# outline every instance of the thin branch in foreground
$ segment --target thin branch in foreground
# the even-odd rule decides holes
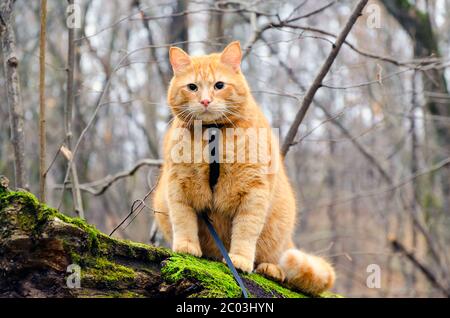
[[[297,134],[298,129],[306,114],[313,100],[316,93],[321,86],[323,80],[328,73],[342,46],[347,36],[350,32],[368,1],[369,0],[361,0],[354,9],[344,28],[339,35],[330,53],[321,68],[319,72],[306,94],[303,100],[300,108],[287,134],[282,146],[282,155],[285,156],[289,150]]]
[[[130,211],[127,215],[112,231],[108,236],[112,236],[126,221],[128,219],[134,214],[134,216],[131,220],[124,228],[125,229],[129,226],[138,215],[142,212],[145,207],[149,208],[148,207],[145,203],[145,202],[153,192],[155,189],[158,182],[156,182],[155,186],[152,187],[146,194],[142,200],[139,199],[134,201],[130,209]]]
[[[62,142],[60,142],[56,152],[53,156],[53,157],[50,163],[44,173],[45,176],[48,175],[49,172],[53,166],[56,161],[56,160],[61,152],[61,150],[64,145],[66,138],[64,138]]]

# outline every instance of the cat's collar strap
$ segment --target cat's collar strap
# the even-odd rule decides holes
[[[206,129],[214,128],[221,129],[224,125],[222,124],[211,123],[207,124],[203,124],[202,127]]]

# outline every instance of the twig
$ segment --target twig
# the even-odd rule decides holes
[[[340,0],[334,0],[319,8],[301,16],[300,16],[293,18],[288,18],[285,23],[289,23],[293,22],[310,17],[317,14],[322,12],[329,8],[338,2]]]
[[[344,44],[352,50],[361,55],[369,58],[378,60],[390,63],[397,66],[410,66],[422,63],[421,61],[404,61],[406,62],[399,61],[394,58],[386,56],[379,55],[364,51],[358,48],[354,45],[346,40],[345,39]],[[303,31],[307,31],[317,33],[331,37],[336,38],[338,37],[338,35],[315,27],[307,26],[296,25],[285,23],[281,23],[279,24],[275,24],[271,25],[271,28],[283,28],[298,29]]]
[[[303,100],[300,108],[284,140],[281,151],[283,156],[285,156],[289,150],[293,141],[297,134],[298,129],[306,114],[312,102],[317,91],[322,85],[323,80],[329,71],[342,46],[345,39],[350,32],[368,1],[369,0],[360,0],[342,31],[336,40],[332,50],[328,56],[318,74],[306,94]]]
[[[193,10],[185,10],[180,12],[176,12],[171,14],[166,14],[158,16],[145,16],[145,20],[161,20],[168,19],[190,15],[200,14],[207,13],[223,13],[221,14],[230,13],[254,13],[260,16],[272,17],[276,15],[270,14],[265,12],[259,11],[245,7],[236,9],[225,9],[217,7],[212,7]],[[89,35],[86,35],[75,40],[76,41],[81,41],[81,40],[96,36],[101,33],[107,30],[115,27],[123,22],[128,20],[132,21],[134,16],[141,15],[140,19],[143,18],[140,12],[137,12],[121,18],[115,22],[110,25],[103,28]],[[149,7],[141,8],[141,12],[149,9]]]
[[[64,144],[66,140],[66,138],[63,139],[63,140],[59,145],[56,152],[53,157],[47,169],[45,170],[44,175],[46,176],[49,172],[52,167],[56,161],[57,158],[61,151],[61,148]]]
[[[316,126],[311,129],[307,132],[301,137],[296,141],[293,142],[292,145],[295,145],[302,142],[304,139],[310,135],[316,130],[325,124],[340,117],[344,114],[344,110],[343,110],[338,113],[332,116],[327,118],[322,121]],[[333,141],[334,143],[334,139],[329,141]]]
[[[384,187],[385,188],[370,191],[366,191],[355,194],[343,199],[326,203],[315,207],[315,209],[323,208],[332,205],[344,204],[354,200],[358,200],[364,198],[370,197],[387,193],[392,192],[410,183],[414,180],[420,177],[428,174],[433,173],[447,166],[450,166],[450,158],[447,158],[431,166],[408,177],[397,183]]]
[[[135,0],[132,5],[134,5],[141,15],[143,25],[147,32],[147,36],[148,44],[153,46],[154,42],[154,41],[148,18],[148,16],[145,12],[141,7],[141,1],[139,0]],[[161,66],[161,63],[157,63],[155,64],[163,86],[166,86],[170,79],[168,74],[165,72]],[[152,49],[150,52],[152,57],[156,60],[157,55],[155,49]]]
[[[287,18],[281,21],[275,22],[271,21],[265,24],[259,28],[254,29],[252,35],[245,46],[244,45],[244,50],[243,59],[249,54],[252,47],[258,40],[261,36],[263,32],[269,29],[283,26],[288,24],[317,14],[325,10],[340,0],[334,0],[326,5],[304,15],[292,18],[292,16],[299,8],[305,4],[305,2],[298,5]],[[243,15],[243,12],[238,12],[248,23],[249,19]]]
[[[95,196],[98,196],[102,194],[117,181],[127,177],[133,176],[141,167],[147,166],[154,167],[158,167],[162,165],[162,160],[154,159],[142,159],[135,164],[132,168],[128,170],[122,171],[112,176],[108,176],[99,180],[84,184],[79,185],[80,190],[87,192]],[[73,186],[68,184],[65,188],[64,185],[55,185],[54,188],[59,189],[71,188]],[[99,189],[93,189],[97,187]]]
[[[435,275],[427,266],[417,259],[415,255],[411,252],[407,250],[403,244],[394,238],[390,238],[389,241],[394,252],[399,252],[405,256],[415,267],[419,269],[433,286],[444,294],[448,298],[450,298],[450,290],[441,284],[438,279]]]
[[[115,227],[109,235],[110,236],[112,236],[118,228],[119,229],[125,222],[125,221],[135,213],[135,215],[131,221],[125,226],[128,227],[131,223],[142,211],[146,206],[145,202],[154,190],[156,188],[157,182],[156,182],[155,186],[152,187],[147,193],[142,200],[139,199],[134,201],[127,216]],[[136,203],[140,203],[137,206],[136,205],[135,207]],[[139,210],[139,211],[136,210],[140,209]]]
[[[375,168],[380,174],[383,179],[390,185],[392,184],[392,180],[388,172],[384,169],[379,161],[360,143],[357,140],[343,124],[339,120],[335,119],[331,113],[327,110],[325,106],[320,103],[316,99],[315,103],[320,110],[324,113],[327,118],[330,118],[331,123],[337,127],[345,137],[349,139],[356,148]],[[298,79],[293,71],[283,60],[278,58],[278,60],[281,66],[286,72],[290,80],[297,85],[302,91],[307,90]],[[268,44],[263,35],[261,38],[270,50],[272,54],[276,56],[276,52],[274,48]]]

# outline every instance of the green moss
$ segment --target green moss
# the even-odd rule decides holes
[[[39,202],[36,197],[32,194],[28,192],[14,191],[7,191],[9,192],[4,192],[0,193],[0,210],[11,203],[13,201],[19,201],[24,204],[28,206],[32,207],[36,209],[39,205]]]
[[[144,298],[146,297],[142,294],[137,292],[129,291],[119,291],[115,290],[107,291],[102,291],[100,292],[96,290],[82,289],[78,291],[77,292],[77,297],[82,298]]]
[[[162,247],[157,247],[137,242],[126,240],[121,240],[120,242],[128,247],[130,255],[136,255],[143,250],[147,252],[147,261],[152,262],[160,261],[169,257],[174,254],[172,250]]]
[[[135,292],[129,291],[123,291],[125,292],[121,292],[117,293],[117,297],[115,294],[114,297],[119,298],[143,298],[145,297],[141,294]]]
[[[200,283],[206,290],[191,296],[193,297],[241,297],[241,291],[239,287],[236,283],[228,268],[223,264],[218,262],[210,261],[183,254],[175,254],[167,260],[161,270],[163,277],[168,281],[174,283],[186,278],[194,279]]]
[[[100,255],[109,253],[109,250],[119,246],[123,249],[128,249],[128,256],[133,257],[138,253],[146,252],[148,261],[153,261],[170,256],[170,250],[162,248],[158,248],[144,244],[111,238],[107,235],[101,232],[92,225],[79,218],[71,218],[44,204],[40,204],[36,197],[32,193],[16,191],[18,192],[2,192],[0,195],[0,210],[13,204],[21,204],[20,215],[18,222],[24,230],[29,231],[38,232],[50,220],[56,218],[64,222],[75,226],[87,233],[87,243],[86,248],[91,253]]]
[[[164,279],[172,283],[175,283],[183,279],[193,279],[203,286],[204,290],[196,294],[190,296],[192,297],[241,297],[241,291],[238,285],[235,281],[230,271],[226,265],[221,263],[204,259],[200,259],[186,254],[174,254],[167,259],[161,269]],[[242,275],[243,279],[253,285],[249,290],[251,297],[259,296],[251,293],[255,287],[260,289],[268,296],[290,298],[304,298],[309,297],[299,292],[293,291],[279,284],[260,275],[252,273]],[[331,293],[324,293],[319,297],[336,297],[336,295]]]
[[[122,289],[133,285],[138,274],[132,269],[112,261],[103,256],[99,257],[92,256],[88,254],[84,255],[75,253],[71,253],[71,261],[81,267],[81,274],[83,285],[88,287],[92,286],[96,288],[109,289]],[[120,291],[120,295],[113,293],[109,293],[104,297],[125,297],[124,292]]]
[[[66,223],[68,223],[76,226],[84,231],[88,234],[88,243],[87,247],[92,251],[97,252],[99,248],[99,236],[106,236],[96,229],[95,226],[88,224],[86,221],[79,218],[72,218],[64,215],[59,212],[55,209],[48,206],[44,204],[41,204],[38,211],[38,218],[43,224],[48,220],[53,218],[57,218]]]
[[[320,295],[320,298],[344,298],[344,297],[338,294],[333,293],[328,291],[324,292]]]
[[[275,297],[280,296],[284,298],[306,298],[307,296],[297,292],[288,289],[275,282],[257,274],[250,274],[243,276],[246,278],[254,282],[258,285],[265,291],[269,294],[274,294]]]
[[[110,288],[115,288],[117,283],[129,283],[133,281],[136,277],[136,273],[131,269],[120,264],[114,263],[103,257],[99,257],[95,258],[85,258],[79,260],[81,264],[79,264],[82,268],[82,278],[86,278],[105,285]]]
[[[26,192],[19,192],[3,191],[0,195],[0,213],[6,213],[9,217],[0,218],[0,226],[3,228],[8,228],[4,225],[12,223],[17,224],[19,228],[23,231],[33,231],[33,230],[37,223],[37,217],[35,211],[39,208],[39,203],[34,195],[30,193]],[[21,208],[18,213],[13,216],[8,215],[8,208],[12,205],[16,206],[20,204]],[[3,235],[4,233],[0,233]]]

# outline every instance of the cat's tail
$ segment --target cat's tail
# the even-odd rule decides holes
[[[317,295],[329,289],[333,286],[335,279],[335,272],[331,264],[324,259],[320,257],[309,254],[294,248],[291,248],[284,252],[280,258],[279,265],[284,272],[288,283],[298,288],[298,289],[313,295]]]

